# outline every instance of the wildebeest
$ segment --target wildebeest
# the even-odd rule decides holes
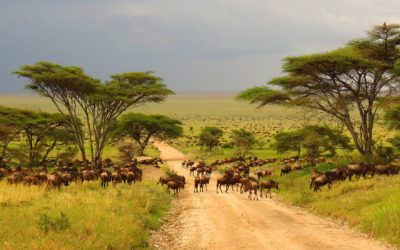
[[[310,189],[311,189],[316,178],[322,174],[322,173],[317,171],[316,169],[311,169],[311,178]]]
[[[234,186],[233,185],[238,183],[239,179],[238,177],[234,177],[233,172],[234,171],[229,170],[225,172],[224,176],[221,177],[217,179],[216,190],[217,194],[219,188],[222,193],[222,186],[226,185],[226,189],[225,192],[227,192],[229,188],[230,185]]]
[[[243,189],[246,184],[250,181],[258,182],[258,181],[255,177],[249,176],[245,177],[243,177],[239,179],[240,189],[240,193],[243,193]]]
[[[194,191],[195,193],[201,191],[199,192],[203,192],[205,186],[207,192],[207,186],[209,183],[210,178],[207,176],[202,176],[200,177],[195,177],[194,182]]]
[[[186,160],[184,161],[183,161],[181,166],[185,168],[187,168],[191,167],[196,163],[194,161],[190,160]]]
[[[114,186],[115,186],[119,183],[122,183],[123,179],[122,180],[122,176],[120,172],[113,172],[111,175],[111,181]]]
[[[265,172],[260,171],[256,173],[256,174],[258,178],[259,181],[262,177],[264,177],[272,175],[272,172],[268,170],[263,171]]]
[[[253,198],[255,201],[255,198],[258,200],[257,189],[258,191],[258,182],[254,181],[248,181],[244,186],[244,187],[243,191],[246,192],[248,191],[249,193],[248,198],[251,199]],[[255,197],[252,197],[252,194],[256,195],[255,196]]]
[[[28,175],[24,177],[23,176],[22,183],[25,185],[29,186],[34,185],[38,185],[40,184],[40,180],[39,180],[38,176],[32,175]]]
[[[350,181],[352,180],[352,176],[355,175],[359,178],[361,177],[365,177],[367,173],[368,172],[372,170],[373,166],[373,164],[365,163],[360,163],[358,164],[351,164],[346,166],[346,173]]]
[[[63,184],[63,181],[60,175],[56,173],[53,173],[48,177],[47,182],[46,189],[60,189],[62,184]]]
[[[293,168],[294,171],[298,171],[303,169],[303,167],[302,166],[298,164],[299,165],[295,165]]]
[[[217,179],[216,190],[217,194],[219,188],[221,192],[223,192],[221,187],[224,185],[227,185],[228,181],[234,176],[229,175],[225,175]],[[229,187],[228,185],[225,192],[227,192],[227,190]]]
[[[184,188],[185,183],[181,180],[177,179],[173,179],[175,180],[168,181],[166,185],[167,185],[167,192],[168,190],[168,193],[171,188],[174,192],[174,195],[178,196],[179,190],[179,189]]]
[[[277,188],[275,189],[279,190],[279,182],[277,182],[272,180],[268,180],[264,182],[261,182],[260,185],[260,196],[263,197],[263,190],[266,189],[267,189],[266,195],[266,199],[268,197],[268,193],[270,194],[270,198],[272,198],[272,194],[271,189],[273,188]]]
[[[331,188],[332,183],[333,179],[333,174],[330,172],[325,172],[315,178],[314,183],[313,181],[314,192],[321,191],[320,187],[324,185],[328,184],[328,188]]]
[[[111,182],[111,173],[109,171],[106,171],[102,172],[100,176],[101,181],[101,185],[104,189],[105,188],[108,186],[109,182]]]
[[[281,171],[280,176],[282,176],[291,172],[292,170],[293,169],[289,166],[286,166],[282,168]]]
[[[22,181],[22,180],[24,176],[24,175],[20,173],[16,173],[14,174],[13,174],[7,177],[7,183],[11,185],[11,184],[15,184],[15,185]]]
[[[159,178],[159,182],[158,183],[162,185],[166,184],[170,181],[178,180],[179,181],[183,183],[184,184],[186,184],[186,180],[184,176],[182,176],[174,174],[174,175],[167,176],[163,177],[163,176]]]
[[[379,164],[381,165],[376,165],[372,166],[372,177],[376,174],[382,175],[384,174],[389,176],[390,175],[398,174],[399,172],[399,168],[396,166],[388,164],[382,165],[384,164]]]
[[[333,181],[338,181],[336,180],[344,181],[346,179],[347,175],[346,176],[346,171],[345,167],[339,167],[337,168],[331,169],[329,172],[333,174],[332,179],[333,177]]]
[[[135,185],[136,177],[136,176],[134,172],[132,171],[128,171],[126,175],[127,181],[128,184],[132,184],[132,181]]]
[[[197,169],[197,167],[195,166],[191,166],[189,170],[190,171],[190,175],[194,175],[194,173]]]

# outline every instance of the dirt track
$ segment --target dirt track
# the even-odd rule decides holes
[[[242,195],[238,192],[218,195],[215,191],[215,175],[213,176],[207,192],[193,194],[193,177],[189,176],[189,171],[180,167],[182,161],[185,157],[182,153],[164,143],[155,143],[161,153],[161,158],[168,161],[169,166],[187,178],[187,185],[176,201],[169,222],[158,232],[153,237],[153,245],[160,249],[291,249],[392,249],[364,235],[345,228],[296,208],[288,206],[274,199],[261,199],[257,201],[249,201],[246,195]]]

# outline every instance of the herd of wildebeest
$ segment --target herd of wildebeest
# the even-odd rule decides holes
[[[279,182],[263,178],[274,175],[273,170],[260,170],[260,167],[270,164],[274,164],[273,169],[279,170],[279,176],[287,175],[294,171],[310,171],[311,175],[310,187],[314,192],[321,191],[321,187],[325,185],[331,188],[332,183],[337,181],[352,180],[353,176],[358,178],[377,175],[394,175],[399,174],[399,166],[388,164],[377,164],[367,163],[351,164],[335,168],[325,172],[319,172],[313,167],[317,164],[327,162],[324,157],[299,159],[299,157],[293,157],[282,159],[259,159],[255,157],[234,157],[221,160],[217,160],[209,164],[204,161],[184,160],[181,167],[186,168],[194,179],[194,193],[207,191],[207,186],[210,182],[212,173],[219,166],[224,166],[224,173],[216,178],[216,192],[240,191],[240,193],[248,193],[248,199],[258,199],[258,192],[262,198],[265,189],[266,195],[272,197],[271,189],[279,189]],[[22,184],[28,186],[35,185],[39,186],[45,185],[47,189],[59,189],[63,186],[67,186],[72,182],[80,183],[100,180],[101,186],[106,189],[110,182],[114,185],[122,183],[131,184],[142,180],[143,172],[139,166],[144,165],[160,168],[158,164],[164,162],[159,158],[149,158],[140,160],[134,159],[128,163],[122,165],[109,159],[102,160],[99,167],[95,168],[90,167],[90,162],[75,161],[71,162],[55,161],[47,163],[53,165],[51,174],[46,167],[30,168],[8,168],[4,161],[0,161],[0,180],[5,179],[8,184],[13,185]],[[185,187],[186,181],[185,177],[175,173],[160,177],[159,184],[167,186],[167,191],[172,190],[174,195],[178,196],[179,191]],[[284,166],[279,168],[277,165]]]
[[[100,180],[101,186],[105,189],[111,182],[114,186],[120,183],[124,183],[131,184],[142,180],[143,173],[141,168],[137,167],[140,165],[148,165],[159,168],[158,164],[163,162],[160,158],[153,158],[140,160],[134,159],[130,162],[121,166],[120,164],[114,164],[111,159],[106,159],[102,161],[99,167],[95,168],[91,167],[89,162],[85,162],[77,160],[73,162],[53,161],[46,162],[49,165],[53,165],[51,173],[47,167],[29,168],[13,167],[15,168],[8,168],[6,162],[0,160],[0,180],[5,178],[8,184],[13,185],[21,184],[26,186],[30,186],[34,185],[38,186],[45,185],[47,189],[59,189],[63,186],[68,186],[71,182],[80,183]]]
[[[335,168],[325,172],[318,172],[314,166],[319,163],[323,163],[328,160],[322,157],[301,159],[294,157],[279,160],[275,159],[259,159],[256,157],[249,157],[246,159],[239,157],[234,157],[221,160],[217,160],[208,165],[203,161],[186,160],[182,162],[182,168],[188,169],[190,176],[194,176],[194,193],[201,192],[207,189],[213,171],[217,166],[230,164],[229,168],[225,168],[224,173],[216,178],[216,192],[227,193],[229,189],[243,193],[248,193],[248,199],[258,199],[258,192],[263,198],[263,191],[266,190],[266,196],[272,198],[271,189],[279,189],[279,182],[271,179],[263,179],[263,177],[273,176],[273,171],[269,170],[260,171],[258,167],[264,166],[268,164],[283,164],[283,167],[278,168],[280,177],[289,174],[294,171],[310,171],[311,175],[310,187],[314,192],[321,191],[321,187],[325,185],[331,188],[332,183],[339,181],[352,180],[353,176],[358,178],[374,177],[376,174],[381,175],[394,175],[399,174],[400,167],[389,164],[378,164],[368,163],[350,164]],[[186,183],[185,177],[175,174],[168,176],[160,177],[159,183],[167,185],[168,190],[173,189],[174,195],[178,195],[180,189],[183,189]],[[221,190],[223,186],[226,190]]]

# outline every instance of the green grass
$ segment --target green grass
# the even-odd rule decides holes
[[[108,248],[115,249],[145,249],[150,248],[148,244],[149,230],[157,229],[160,225],[160,219],[170,206],[171,196],[153,182],[145,181],[132,186],[126,185],[121,185],[103,190],[98,182],[86,183],[82,185],[74,184],[68,187],[64,187],[59,191],[47,191],[42,187],[8,186],[3,180],[0,184],[0,249],[104,249]]]
[[[220,148],[222,147],[212,149],[211,151],[196,145],[192,146],[188,146],[178,141],[173,141],[175,142],[171,142],[171,145],[181,150],[182,152],[195,158],[204,160],[209,163],[215,160],[219,160],[236,156],[236,148]],[[248,152],[246,156],[255,156],[262,159],[269,158],[283,158],[295,155],[292,153],[278,154],[274,149],[266,147],[262,149],[253,149]]]
[[[147,146],[144,152],[144,155],[150,157],[160,157],[160,151],[155,147],[151,144]]]
[[[147,216],[157,221],[158,215],[153,216],[144,208],[148,197],[142,197],[139,192],[131,192],[128,187],[120,187],[108,193],[88,184],[81,193],[78,188],[72,187],[55,194],[38,191],[34,188],[25,190],[20,187],[13,189],[0,187],[0,225],[7,220],[11,223],[9,227],[0,226],[0,239],[14,245],[8,246],[8,248],[40,248],[44,246],[72,248],[81,246],[75,238],[83,241],[82,246],[106,248],[110,244],[118,248],[127,248],[133,244],[140,247],[142,242],[146,242],[146,231],[149,227],[145,221]],[[323,117],[311,115],[300,109],[287,109],[275,106],[269,106],[259,109],[252,105],[234,100],[235,94],[199,93],[195,94],[179,94],[168,98],[166,102],[159,104],[151,104],[131,110],[151,114],[164,114],[183,121],[184,137],[169,142],[192,157],[209,161],[234,156],[235,149],[218,149],[211,151],[202,150],[197,146],[199,133],[204,126],[217,126],[225,132],[221,143],[229,142],[230,130],[243,128],[254,133],[258,139],[266,142],[263,150],[252,150],[249,154],[262,158],[282,158],[296,153],[278,154],[270,147],[276,132],[292,130],[309,123],[334,126],[338,124]],[[330,191],[323,187],[323,192],[314,193],[309,190],[310,174],[308,170],[292,173],[282,178],[278,177],[279,163],[275,167],[275,177],[281,184],[278,194],[288,202],[303,207],[316,213],[343,220],[362,231],[372,233],[377,237],[400,247],[400,176],[390,177],[379,177],[372,179],[335,183]],[[37,96],[16,94],[2,94],[0,98],[0,105],[53,112],[57,111],[48,100]],[[384,141],[394,133],[387,131],[384,124],[379,122],[374,131],[377,142]],[[46,235],[38,224],[40,220],[54,229],[69,223],[69,227],[59,232],[50,230]],[[155,187],[153,196],[157,200],[171,199]],[[108,146],[105,150],[106,157],[117,157],[116,147]],[[159,152],[150,146],[144,154],[151,156],[158,156]],[[35,196],[33,204],[30,198],[20,201],[18,189],[24,195]],[[321,165],[319,169],[324,170],[334,167],[333,165]],[[19,225],[16,220],[9,217],[21,217],[23,222]],[[352,152],[340,152],[341,155],[353,156]],[[100,218],[105,216],[111,212],[110,218]],[[48,212],[48,217],[42,215],[43,211]],[[36,241],[28,241],[27,238],[36,238]],[[80,202],[70,202],[80,197]],[[13,209],[7,208],[8,204],[12,204]],[[23,228],[27,228],[26,232],[21,234]],[[67,223],[61,212],[68,218]],[[5,243],[0,248],[7,248]],[[117,234],[121,229],[122,235]],[[74,190],[74,195],[69,194]],[[69,207],[74,204],[74,209]],[[110,227],[106,228],[108,222]],[[21,212],[26,211],[27,215]]]
[[[377,176],[373,179],[369,178],[352,181],[335,182],[330,190],[326,187],[321,188],[324,191],[316,193],[309,189],[310,180],[311,175],[308,168],[305,170],[291,173],[283,177],[275,177],[280,183],[280,189],[277,194],[288,202],[305,208],[322,215],[345,221],[350,225],[364,232],[373,234],[377,238],[382,239],[393,244],[400,248],[400,198],[399,194],[400,186],[400,176],[387,177],[385,176]],[[335,167],[335,164],[325,164],[317,168],[320,170],[326,170]]]

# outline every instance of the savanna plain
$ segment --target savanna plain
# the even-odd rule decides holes
[[[142,166],[145,180],[134,185],[119,185],[105,189],[101,188],[100,182],[74,183],[58,191],[49,191],[42,187],[10,186],[4,181],[0,181],[0,249],[74,249],[78,248],[91,249],[146,249],[155,247],[149,243],[150,233],[160,228],[165,217],[172,204],[178,202],[186,196],[175,198],[167,192],[165,187],[157,184],[158,179],[168,167],[164,164],[161,169],[153,169],[149,166]],[[276,106],[269,106],[258,109],[253,105],[235,100],[236,93],[210,92],[177,93],[161,104],[151,104],[131,110],[139,113],[168,115],[183,122],[184,135],[177,139],[166,140],[168,144],[184,153],[186,157],[195,160],[203,160],[208,164],[214,161],[232,157],[237,153],[234,148],[229,146],[231,130],[242,128],[255,134],[257,142],[246,155],[262,159],[280,159],[293,156],[295,152],[278,153],[273,146],[275,134],[282,131],[290,131],[311,124],[338,126],[333,120],[313,114],[301,109],[288,109]],[[334,183],[329,191],[324,186],[322,192],[314,192],[310,188],[310,168],[305,168],[283,176],[279,174],[282,166],[279,162],[251,168],[250,175],[270,170],[273,174],[267,178],[280,182],[279,190],[275,191],[273,197],[281,202],[299,207],[319,216],[332,218],[336,223],[349,226],[354,230],[362,232],[390,244],[394,247],[400,247],[400,175],[388,176],[384,175]],[[0,94],[0,105],[37,111],[56,112],[55,108],[48,99],[25,93],[23,94]],[[223,132],[220,147],[209,150],[198,145],[199,135],[202,129],[209,126],[221,128]],[[339,150],[340,157],[320,163],[313,167],[317,171],[327,171],[349,163],[357,157],[353,151]],[[391,132],[382,124],[377,124],[375,132],[382,141],[391,136]],[[119,151],[111,145],[105,148],[105,156],[117,160]],[[159,151],[152,146],[145,151],[146,156],[159,157]],[[217,166],[216,174],[223,173],[230,164]],[[192,185],[183,192],[192,193]],[[215,192],[214,186],[209,186],[208,192]],[[263,211],[258,212],[268,220],[268,214],[263,215]]]

